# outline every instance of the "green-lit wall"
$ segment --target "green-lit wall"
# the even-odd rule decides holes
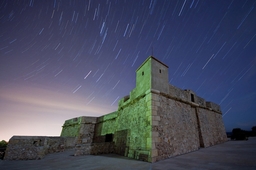
[[[151,89],[159,90],[160,91],[167,94],[169,93],[169,89],[168,72],[168,67],[160,63],[159,62],[152,59],[151,66]]]
[[[62,131],[60,136],[63,137],[77,137],[79,133],[81,126],[82,117],[77,117],[79,118],[75,118],[67,120],[66,120],[63,126]]]
[[[116,130],[116,118],[118,114],[118,112],[114,112],[100,117],[97,119],[97,122],[95,130],[95,135],[98,136],[102,136],[108,134],[114,134],[114,133]]]
[[[144,93],[149,89],[151,88],[151,58],[150,58],[148,59],[147,59],[145,63],[144,63],[137,69],[136,74],[136,88],[130,93],[132,93],[131,98],[133,99]]]
[[[128,129],[130,130],[130,135],[128,141],[129,151],[127,156],[133,158],[135,154],[136,155],[138,160],[139,152],[142,151],[150,151],[146,154],[150,155],[151,149],[151,131],[152,127],[151,110],[151,97],[150,93],[148,94],[140,97],[136,99],[136,100],[129,103],[123,108],[122,107],[119,111],[119,116],[117,120],[117,127],[118,131]]]
[[[127,100],[126,102],[122,102],[119,106],[118,111],[101,117],[96,125],[96,136],[102,136],[108,134],[113,134],[114,136],[113,140],[116,146],[116,152],[122,155],[127,156],[131,158],[144,160],[149,161],[151,160],[151,142],[152,144],[151,135],[152,124],[151,111],[151,94],[149,93],[140,96],[134,100]]]

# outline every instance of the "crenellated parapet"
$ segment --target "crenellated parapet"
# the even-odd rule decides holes
[[[195,92],[187,89],[183,90],[170,84],[169,85],[169,94],[166,96],[170,95],[169,96],[177,100],[189,103],[193,104],[192,105],[204,108],[214,111],[220,114],[222,114],[221,110],[220,105],[217,104],[213,102],[207,101],[203,98],[199,96],[197,96]]]

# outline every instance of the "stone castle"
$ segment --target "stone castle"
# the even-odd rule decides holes
[[[48,153],[57,152],[66,148],[75,148],[75,155],[114,153],[131,158],[150,162],[154,162],[190,152],[195,151],[203,147],[207,147],[225,142],[227,138],[224,125],[222,119],[222,113],[219,105],[209,102],[198,96],[192,90],[183,90],[169,84],[168,77],[168,66],[152,56],[149,56],[136,71],[136,87],[126,96],[119,101],[118,111],[99,117],[88,117],[84,116],[71,119],[65,121],[60,137],[25,137],[15,136],[11,138],[6,152],[5,159],[37,159],[41,158]],[[18,143],[23,146],[26,145],[31,154],[24,153],[22,158],[18,156],[14,157],[14,154],[20,151],[21,147],[17,147]]]

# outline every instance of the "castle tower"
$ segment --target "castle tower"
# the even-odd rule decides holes
[[[158,90],[159,91],[168,94],[169,90],[168,75],[168,66],[163,63],[157,59],[152,56],[149,56],[141,65],[136,71],[136,96],[137,96],[144,93],[145,92],[150,89]]]

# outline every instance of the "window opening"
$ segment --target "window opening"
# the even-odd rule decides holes
[[[161,73],[161,69],[159,69],[159,73]]]
[[[194,94],[191,94],[191,101],[194,102],[195,102],[194,98]]]
[[[144,71],[142,71],[142,77],[144,75]]]
[[[112,142],[113,140],[113,134],[106,134],[105,138],[105,142]]]

